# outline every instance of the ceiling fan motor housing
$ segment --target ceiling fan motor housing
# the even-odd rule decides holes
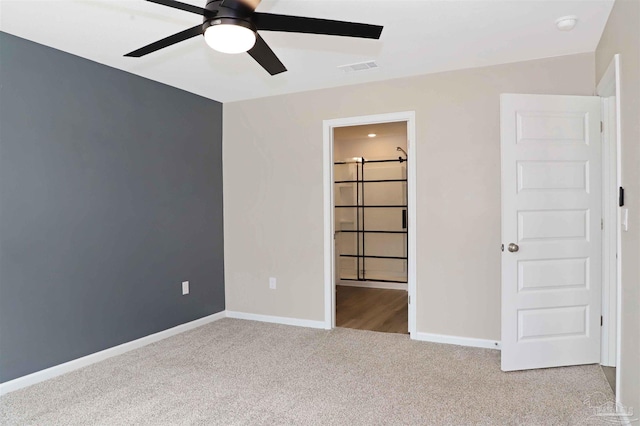
[[[255,33],[257,30],[255,26],[250,19],[250,15],[252,11],[243,6],[239,3],[235,2],[229,2],[235,7],[230,7],[224,4],[219,0],[209,0],[204,9],[212,13],[208,16],[204,16],[202,29],[204,33],[208,27],[221,24],[241,26],[250,29]]]
[[[256,28],[251,22],[241,19],[236,18],[218,17],[210,18],[205,20],[202,27],[203,33],[208,27],[222,24],[231,25],[241,26],[249,29],[256,33]]]

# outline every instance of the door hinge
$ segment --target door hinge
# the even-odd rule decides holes
[[[601,230],[604,230],[604,220],[602,217],[601,222]]]
[[[600,132],[603,133],[603,123],[604,122],[600,121]]]
[[[619,187],[619,206],[622,207],[624,206],[624,189],[623,187]]]
[[[408,299],[408,303],[410,306],[411,302],[411,298],[409,294]]]
[[[601,316],[600,318],[601,322],[600,320],[601,324],[599,325],[603,326],[603,316]]]

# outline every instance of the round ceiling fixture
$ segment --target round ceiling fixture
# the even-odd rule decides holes
[[[255,46],[256,39],[256,34],[250,23],[239,19],[228,18],[226,19],[218,19],[211,21],[204,31],[204,37],[207,44],[214,50],[224,53],[234,54],[246,52]]]
[[[576,25],[578,20],[577,16],[573,15],[569,15],[571,16],[565,16],[557,19],[556,21],[556,25],[559,31],[571,31]]]
[[[370,138],[373,138],[377,136],[375,133],[372,133],[368,134],[369,139]]]

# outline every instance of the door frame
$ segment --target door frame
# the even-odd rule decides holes
[[[597,85],[596,94],[602,98],[603,148],[603,217],[604,221],[603,238],[603,279],[602,283],[603,299],[602,307],[603,323],[601,338],[602,342],[601,365],[616,367],[616,401],[620,402],[620,389],[621,373],[620,369],[621,337],[621,263],[622,256],[621,245],[620,207],[611,208],[611,204],[617,206],[617,193],[616,189],[622,186],[621,173],[621,132],[620,95],[621,91],[620,80],[620,54],[615,54],[603,76]],[[615,178],[615,190],[611,191],[611,178]],[[615,103],[609,98],[615,95]]]
[[[333,128],[396,122],[407,122],[407,182],[408,204],[407,208],[408,238],[408,293],[409,297],[408,314],[408,322],[409,334],[413,337],[416,331],[416,315],[417,309],[416,286],[417,281],[416,254],[417,229],[416,198],[416,185],[417,181],[416,164],[416,144],[415,111],[406,111],[401,112],[323,120],[323,180],[324,212],[324,304],[325,311],[324,320],[326,329],[331,329],[335,327],[335,259],[334,246],[335,225],[334,220],[333,147],[334,143]]]

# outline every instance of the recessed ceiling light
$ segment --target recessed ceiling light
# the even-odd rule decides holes
[[[559,31],[569,31],[573,29],[575,27],[578,20],[577,16],[573,15],[569,15],[571,16],[565,16],[557,19],[556,21],[556,25]]]
[[[368,134],[369,139],[370,138],[373,138],[377,136],[375,133],[372,133]]]

